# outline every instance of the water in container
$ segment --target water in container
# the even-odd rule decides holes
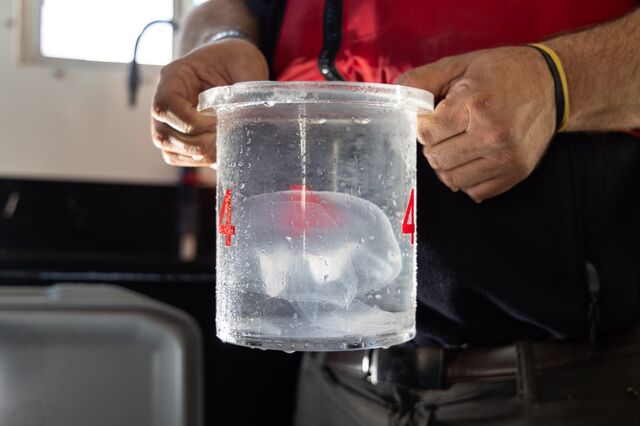
[[[223,341],[266,349],[323,351],[385,347],[410,340],[415,333],[416,249],[416,139],[416,116],[432,111],[433,99],[428,92],[391,85],[323,82],[280,83],[243,83],[212,89],[201,95],[200,109],[216,114],[218,120],[217,137],[218,179],[217,185],[216,306],[217,334]]]

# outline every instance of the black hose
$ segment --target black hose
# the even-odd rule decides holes
[[[137,92],[140,80],[140,74],[137,61],[137,52],[140,41],[145,32],[151,27],[157,24],[168,24],[172,26],[174,30],[178,29],[178,23],[172,20],[155,20],[146,24],[137,37],[134,48],[133,57],[129,65],[128,78],[128,103],[131,108],[135,107],[137,100]]]

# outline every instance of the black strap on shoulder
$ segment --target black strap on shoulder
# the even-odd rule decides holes
[[[337,70],[335,66],[335,59],[340,47],[341,42],[342,22],[342,0],[327,0],[325,4],[323,28],[324,32],[323,41],[323,46],[319,57],[318,64],[320,71],[326,80],[343,81],[343,76]]]

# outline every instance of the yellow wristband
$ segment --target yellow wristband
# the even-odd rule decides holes
[[[557,131],[562,131],[565,127],[570,115],[569,100],[568,86],[565,72],[559,57],[552,49],[545,45],[540,43],[534,43],[529,45],[544,53],[545,60],[549,59],[552,63],[553,67],[549,63],[554,80],[554,85],[560,83],[561,88],[557,87],[556,92],[561,89],[562,99],[556,96],[556,106],[562,108],[561,115],[562,118],[557,126]]]

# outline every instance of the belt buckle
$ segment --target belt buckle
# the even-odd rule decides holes
[[[392,347],[388,349],[375,349],[366,353],[363,359],[363,370],[367,363],[369,372],[368,379],[374,385],[385,383],[398,384],[410,388],[427,390],[444,388],[444,374],[445,370],[444,357],[444,349],[433,347]]]

